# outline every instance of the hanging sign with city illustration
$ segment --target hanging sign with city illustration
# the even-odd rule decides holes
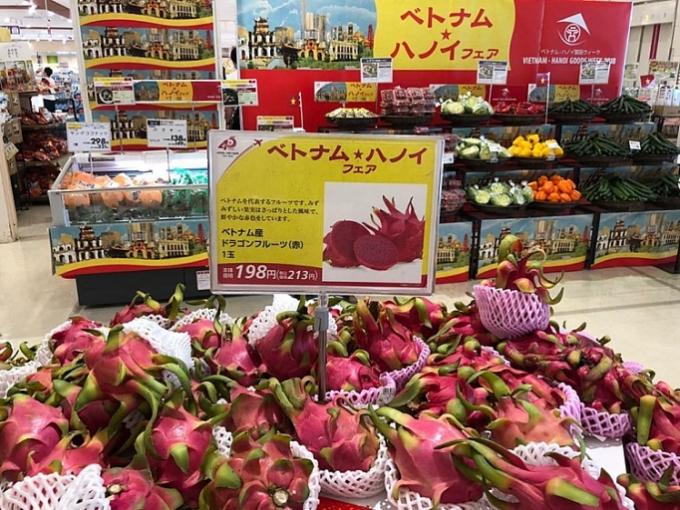
[[[221,87],[222,99],[224,106],[258,106],[258,93],[257,80],[252,79],[250,80],[226,80],[221,82]]]
[[[130,105],[135,104],[134,85],[131,78],[98,78],[94,80],[94,92],[97,105]]]
[[[374,83],[348,82],[314,82],[315,102],[330,102],[349,103],[362,102],[375,103],[377,96],[377,89],[378,85]]]
[[[87,106],[92,114],[92,120],[112,122],[113,150],[146,150],[146,119],[166,118],[187,120],[190,142],[200,148],[206,146],[207,131],[218,126],[218,119],[221,113],[219,85],[212,85],[214,99],[206,99],[205,94],[196,92],[196,88],[175,90],[174,85],[165,85],[160,82],[217,82],[215,55],[213,6],[211,0],[175,0],[156,2],[137,0],[117,0],[111,3],[92,0],[76,0],[78,18],[74,19],[80,30],[84,76],[87,87]],[[105,101],[100,96],[101,87],[95,87],[95,79],[131,79],[136,82],[151,81],[159,83],[155,90],[167,100],[160,106],[161,101],[135,99],[136,105],[133,109],[116,108],[116,105],[129,104],[133,101],[113,101],[113,87],[105,93]],[[125,96],[130,97],[129,85],[125,85]]]
[[[137,103],[182,103],[205,102],[221,102],[222,98],[220,85],[220,81],[216,80],[200,80],[194,81],[172,80],[142,80],[134,82],[134,98]]]

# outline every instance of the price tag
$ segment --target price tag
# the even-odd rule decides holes
[[[629,146],[631,150],[641,150],[641,146],[640,141],[630,140],[629,141]]]
[[[68,149],[72,152],[107,152],[111,150],[111,124],[107,122],[99,123],[100,122],[86,123],[70,122],[66,124],[67,130]]]
[[[15,144],[10,141],[10,142],[6,143],[5,146],[5,159],[8,161],[12,159],[19,152],[17,146],[16,148]]]
[[[209,269],[204,271],[197,271],[196,276],[197,290],[201,291],[204,290],[210,290],[210,273]]]
[[[444,155],[443,159],[443,163],[446,165],[453,164],[454,162],[454,153],[452,152],[446,152]]]
[[[560,148],[559,144],[555,141],[548,141],[550,142],[546,142],[546,146],[550,149],[556,149]]]
[[[164,148],[175,149],[188,148],[187,121],[183,120],[157,119],[147,119],[147,146],[151,148]]]

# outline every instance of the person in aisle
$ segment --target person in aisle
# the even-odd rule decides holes
[[[56,84],[52,78],[53,70],[49,67],[45,67],[43,71],[43,77],[40,83],[51,90],[56,88]]]

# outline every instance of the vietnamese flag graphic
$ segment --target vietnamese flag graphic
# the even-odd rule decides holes
[[[641,87],[643,88],[647,88],[654,87],[655,85],[655,77],[652,73],[647,75],[641,75],[640,77]]]
[[[538,73],[536,76],[536,85],[540,87],[548,86],[550,82],[550,74],[549,72],[547,73]]]

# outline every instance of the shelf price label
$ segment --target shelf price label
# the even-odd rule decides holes
[[[177,149],[188,148],[188,141],[187,120],[161,119],[147,119],[147,146],[151,148],[160,148]]]
[[[68,148],[70,152],[106,152],[111,151],[111,124],[107,122],[94,122],[90,123],[70,122],[66,124],[67,130],[67,134]]]
[[[630,150],[641,150],[641,146],[640,141],[630,140],[629,141],[629,146]]]

